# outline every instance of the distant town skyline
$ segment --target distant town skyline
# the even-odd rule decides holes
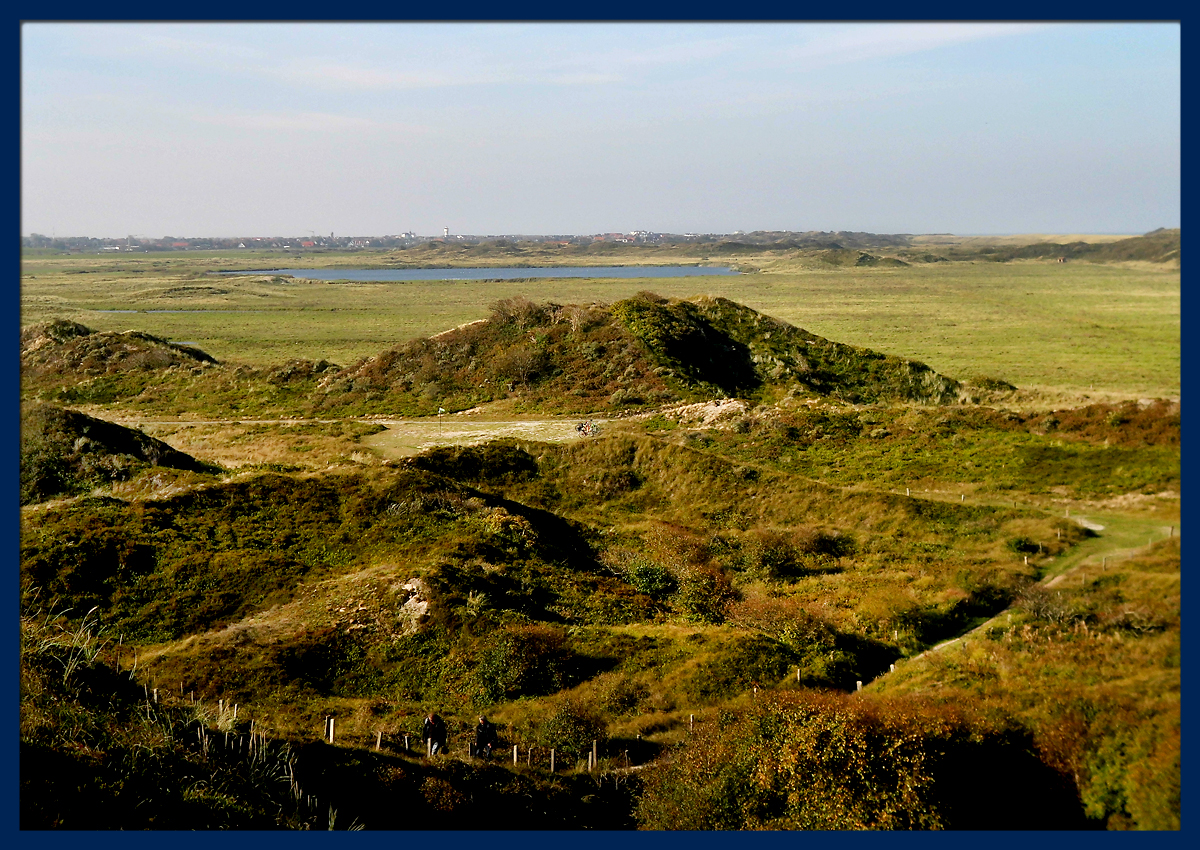
[[[833,239],[839,234],[848,233],[865,236],[896,237],[951,235],[958,237],[995,237],[1037,235],[1029,233],[913,233],[881,234],[859,231],[755,231],[667,233],[637,230],[633,231],[608,231],[591,234],[552,233],[542,234],[499,233],[493,234],[419,234],[411,231],[391,234],[331,234],[248,236],[209,236],[201,234],[151,236],[147,234],[119,236],[84,234],[28,234],[21,237],[22,247],[50,247],[64,242],[76,247],[84,247],[83,242],[113,250],[147,248],[154,249],[212,247],[251,249],[257,247],[296,248],[353,246],[358,247],[401,246],[425,242],[454,241],[480,242],[499,241],[559,242],[563,244],[583,244],[599,241],[612,241],[634,243],[654,243],[745,239],[754,243],[771,244],[793,237],[822,233]],[[1052,236],[1139,236],[1145,233],[1115,233],[1092,232],[1085,234],[1044,234]]]
[[[670,234],[842,230],[887,234],[1134,233],[1181,225],[1181,26],[1168,23],[725,23],[627,24],[23,23],[21,93],[22,235],[111,238],[349,235],[583,235],[638,230]]]

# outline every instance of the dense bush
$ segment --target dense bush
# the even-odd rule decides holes
[[[537,461],[525,450],[509,440],[496,440],[477,446],[450,446],[433,448],[409,460],[412,466],[464,481],[497,484],[526,480],[537,475],[538,469]]]
[[[687,566],[677,577],[678,587],[671,599],[673,605],[686,619],[697,622],[719,623],[724,622],[729,604],[737,598],[737,593],[728,576],[718,568],[702,566]]]
[[[753,575],[768,579],[787,579],[828,572],[837,571],[837,559],[854,554],[854,539],[848,535],[811,528],[786,529],[754,529],[742,547],[745,566]]]
[[[584,759],[595,742],[604,742],[607,737],[607,726],[599,707],[568,697],[556,701],[542,720],[533,724],[532,737],[539,747],[554,748],[564,764],[569,764],[571,759]]]
[[[639,808],[639,825],[651,829],[962,829],[1079,828],[1087,823],[1069,781],[1033,756],[1028,734],[1011,724],[910,701],[868,702],[857,697],[807,694],[761,695],[753,708],[740,712],[722,712],[716,721],[708,721],[660,767],[649,773]]]
[[[737,639],[711,659],[701,663],[685,684],[685,694],[702,703],[710,703],[749,691],[755,687],[773,687],[788,676],[800,656],[793,648],[766,636],[761,635]]]
[[[492,633],[474,661],[471,678],[476,689],[475,698],[480,707],[524,696],[542,696],[558,692],[568,683],[573,655],[561,630],[549,627],[529,625],[508,627]]]

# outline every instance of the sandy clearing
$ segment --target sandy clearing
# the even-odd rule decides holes
[[[552,442],[565,442],[582,437],[575,427],[582,419],[560,419],[475,421],[463,421],[459,418],[374,420],[388,429],[360,440],[361,445],[387,458],[412,456],[433,447],[447,445],[472,445],[502,438],[510,438]],[[593,420],[601,425],[603,420]]]

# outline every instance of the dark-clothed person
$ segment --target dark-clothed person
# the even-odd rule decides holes
[[[475,755],[489,760],[498,742],[496,730],[493,724],[488,721],[485,716],[479,716],[479,723],[475,731]]]
[[[430,742],[428,746],[430,753],[435,755],[445,750],[446,746],[446,728],[444,720],[437,713],[430,713],[425,719],[423,727],[423,740]]]

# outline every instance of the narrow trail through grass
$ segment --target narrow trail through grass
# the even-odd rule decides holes
[[[1088,538],[1056,561],[1039,582],[1046,587],[1066,586],[1079,574],[1081,582],[1086,578],[1080,574],[1085,568],[1115,566],[1120,562],[1148,552],[1153,543],[1172,537],[1181,537],[1180,527],[1173,525],[1164,525],[1156,519],[1135,518],[1110,512],[1090,512],[1086,515],[1077,515],[1071,518],[1085,527],[1099,528],[1096,537]],[[960,643],[972,635],[987,629],[999,626],[1006,617],[1011,617],[1011,607],[989,618],[972,626],[960,634],[908,659],[910,662]]]

